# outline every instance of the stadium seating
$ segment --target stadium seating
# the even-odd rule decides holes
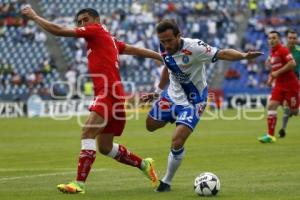
[[[100,11],[102,21],[108,26],[112,33],[120,39],[127,42],[156,50],[158,49],[158,43],[157,39],[153,38],[156,21],[153,14],[144,12],[132,14],[131,7],[132,1],[127,0],[109,1],[104,1],[100,4],[95,1],[89,1],[83,2],[78,0],[72,1],[72,5],[67,1],[50,1],[44,0],[40,2],[40,4],[44,11],[49,17],[52,16],[59,23],[73,23],[72,18],[77,11],[84,7],[92,7]],[[207,43],[224,47],[227,47],[227,42],[225,38],[226,33],[234,31],[235,27],[235,24],[229,20],[223,20],[221,13],[223,4],[219,5],[217,12],[221,18],[215,18],[215,13],[210,14],[210,15],[214,21],[225,21],[219,28],[219,35],[220,42],[216,44],[211,35],[207,34],[207,31],[201,31],[203,30],[207,30],[207,17],[202,17],[196,16],[193,5],[198,1],[190,0],[185,2],[191,12],[189,20],[185,23],[181,23],[184,36],[191,37],[205,38]],[[124,81],[132,81],[136,83],[137,89],[139,91],[151,90],[152,86],[152,78],[146,75],[151,73],[151,71],[154,65],[153,62],[148,62],[142,59],[142,60],[135,59],[130,62],[126,62],[121,58],[121,74]],[[78,63],[86,62],[84,45],[77,43],[75,39],[69,38],[58,38],[59,41],[63,50],[64,54],[70,65],[74,66],[78,70]],[[160,12],[154,12],[161,8],[166,8],[166,5],[172,1],[162,1],[152,5],[147,9],[162,17],[172,17],[167,14],[167,10],[161,10]],[[176,13],[179,17],[178,22],[183,22],[184,15],[179,11]],[[177,5],[180,10],[182,7],[182,2],[178,0]],[[189,32],[194,27],[201,27],[195,32]],[[213,66],[208,71],[209,74],[213,74]],[[55,9],[55,12],[49,11],[49,7]],[[234,5],[232,0],[227,2],[231,2],[228,6]],[[77,53],[81,55],[81,59],[77,57]],[[116,15],[120,17],[115,20]],[[220,2],[225,4],[225,0]],[[111,13],[107,12],[108,9]]]
[[[40,0],[39,5],[45,17],[63,25],[74,26],[74,14],[84,7],[91,7],[100,11],[102,21],[116,37],[128,43],[156,50],[158,49],[158,39],[154,37],[157,20],[164,18],[172,18],[178,22],[185,37],[194,37],[199,38],[214,46],[224,48],[233,46],[228,40],[228,35],[237,31],[237,24],[233,18],[240,9],[247,9],[247,1],[239,1],[238,5],[235,0],[204,1],[190,0],[182,1],[160,0],[150,4],[145,0],[138,1],[128,0],[104,0],[100,2],[96,0]],[[36,35],[39,31],[36,25],[29,23],[21,17],[19,12],[23,2],[22,3],[5,0],[0,0],[0,6],[11,4],[15,7],[12,13],[3,12],[0,16],[0,100],[25,100],[33,92],[39,92],[46,99],[51,97],[47,88],[56,81],[65,80],[64,75],[56,69],[55,63],[49,54],[45,41],[36,41]],[[120,56],[120,71],[123,81],[135,82],[137,92],[153,90],[153,79],[149,75],[156,65],[152,60]],[[265,73],[262,69],[256,74],[249,75],[246,63],[236,62],[230,68],[238,71],[240,75],[239,79],[232,80],[226,79],[222,88],[229,93],[250,92],[267,92],[267,88],[261,82],[265,81]],[[86,66],[87,62],[84,42],[70,38],[57,38],[68,65],[73,67],[79,74],[87,73]],[[261,50],[267,53],[267,47],[264,30],[258,30],[251,21],[265,20],[263,13],[258,13],[255,18],[250,20],[244,39],[244,47],[248,45]],[[298,24],[299,15],[282,15],[281,20],[290,23],[290,27],[300,31]],[[211,65],[207,67],[208,83],[214,78],[215,65]],[[287,6],[290,10],[300,8],[299,0],[290,0]],[[56,88],[59,95],[64,95],[69,91],[61,85]],[[280,31],[285,31],[285,26],[279,23],[273,26]],[[261,57],[257,64],[261,67],[265,57]],[[259,87],[253,87],[249,82],[249,77]],[[33,77],[40,79],[32,83],[27,83]],[[264,10],[263,0],[259,4],[259,9]],[[11,70],[6,70],[8,65]]]
[[[43,96],[39,91],[48,88],[55,81],[59,80],[59,74],[56,69],[52,69],[55,65],[49,62],[51,59],[44,41],[40,41],[35,38],[38,31],[37,27],[32,23],[27,23],[26,21],[22,21],[21,25],[11,24],[6,25],[4,34],[0,38],[0,72],[1,70],[0,79],[1,84],[0,89],[0,100],[26,100],[30,93],[36,92]],[[15,9],[3,14],[1,20],[6,20],[9,16],[16,19],[20,18],[20,10],[21,4],[16,2],[15,5]],[[7,1],[0,1],[0,3],[10,3]],[[47,96],[44,92],[45,98]]]
[[[240,79],[224,79],[223,87],[225,96],[231,96],[235,94],[265,94],[270,92],[270,88],[266,84],[268,76],[268,72],[265,68],[264,64],[267,57],[269,53],[269,48],[267,42],[267,38],[266,34],[272,30],[276,30],[284,36],[286,29],[292,29],[300,33],[299,20],[300,15],[296,12],[287,12],[283,9],[277,11],[273,10],[273,14],[270,16],[260,13],[249,20],[248,26],[245,34],[242,48],[246,51],[249,50],[258,50],[264,52],[264,55],[260,57],[256,60],[257,66],[258,64],[258,69],[256,73],[249,74],[247,69],[249,63],[236,62],[232,65],[230,69],[236,70],[240,75]],[[295,0],[291,0],[287,6],[290,10],[299,8],[300,2]],[[261,5],[260,9],[264,9],[264,5],[262,3]],[[283,39],[284,43],[286,41]]]

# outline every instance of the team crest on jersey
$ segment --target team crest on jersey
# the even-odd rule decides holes
[[[189,57],[186,55],[185,54],[182,58],[182,62],[185,64],[189,63]]]

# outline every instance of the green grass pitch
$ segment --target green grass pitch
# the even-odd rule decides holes
[[[221,180],[221,192],[212,199],[232,200],[300,200],[300,134],[299,127],[300,117],[290,119],[287,137],[283,139],[279,139],[273,144],[261,144],[257,141],[257,137],[262,135],[266,129],[266,122],[265,118],[258,120],[230,120],[218,119],[201,121],[194,132],[185,145],[186,154],[183,162],[173,181],[172,191],[168,193],[154,193],[149,182],[138,169],[123,165],[115,161],[98,154],[91,173],[87,180],[86,195],[73,195],[63,194],[57,191],[56,185],[74,180],[80,144],[80,129],[75,118],[65,121],[59,121],[46,118],[36,118],[0,119],[0,200],[74,200],[78,199],[99,200],[114,200],[118,199],[127,200],[150,200],[157,199],[170,200],[211,199],[195,196],[193,189],[193,183],[195,176],[204,171],[210,171],[216,174]],[[164,175],[170,143],[171,135],[175,125],[169,125],[154,133],[150,133],[145,130],[145,114],[142,114],[139,120],[128,120],[123,137],[116,138],[116,142],[126,145],[132,151],[144,157],[153,157],[156,161],[156,168],[160,177]],[[229,110],[224,115],[231,118],[236,115],[237,111]],[[278,118],[277,131],[281,122]]]

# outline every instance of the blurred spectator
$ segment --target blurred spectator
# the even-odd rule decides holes
[[[269,18],[272,16],[273,6],[274,4],[275,6],[275,0],[264,0],[264,9],[265,15],[268,19]],[[277,0],[277,4],[279,3]]]
[[[21,76],[15,72],[14,73],[13,71],[11,80],[12,84],[16,85],[20,85],[22,81]]]
[[[247,70],[249,75],[254,75],[258,73],[258,66],[256,62],[254,61],[256,60],[250,60],[252,61],[248,61],[247,66]]]
[[[36,27],[37,26],[35,26],[33,21],[29,21],[29,22],[22,30],[22,36],[31,41],[33,41],[35,37]]]
[[[4,37],[5,35],[6,30],[7,32],[7,28],[4,22],[4,21],[1,20],[1,17],[0,20],[0,37]]]
[[[235,32],[230,32],[226,34],[227,43],[229,48],[234,48],[236,46],[238,39],[237,33]]]
[[[225,79],[230,80],[235,80],[240,78],[240,74],[237,70],[230,68],[226,71],[225,75]]]
[[[34,34],[34,38],[36,42],[45,42],[47,40],[47,36],[46,35],[43,31],[37,30]]]
[[[257,0],[249,0],[249,3],[248,3],[250,11],[251,11],[251,16],[254,17],[256,13],[257,9]]]
[[[36,76],[34,72],[33,71],[29,71],[31,72],[27,73],[25,79],[27,84],[29,88],[33,88],[35,83],[36,83]]]
[[[83,86],[84,95],[87,96],[92,96],[93,94],[93,85],[90,79],[89,79],[86,81],[85,82]]]
[[[252,88],[253,87],[257,87],[258,83],[258,80],[254,77],[256,76],[250,75],[248,78],[248,82],[247,83],[248,87]]]
[[[77,81],[76,76],[77,78],[77,73],[71,66],[66,73],[65,76],[65,77],[69,85],[69,91],[71,94],[71,96],[77,95],[74,93],[76,93],[76,89]]]

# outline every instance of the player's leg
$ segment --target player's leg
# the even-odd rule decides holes
[[[146,120],[146,129],[151,132],[155,131],[156,130],[165,126],[168,122],[162,121],[157,120],[153,118],[150,116],[148,116]]]
[[[269,103],[268,108],[268,113],[267,121],[268,129],[268,133],[264,135],[263,136],[258,138],[259,141],[263,143],[271,143],[276,141],[276,138],[274,137],[275,129],[277,121],[277,109],[278,107],[281,103],[278,101],[271,100]]]
[[[93,163],[96,157],[96,144],[95,139],[98,134],[104,129],[105,125],[105,120],[100,115],[95,112],[92,111],[89,116],[83,128],[81,138],[81,149],[78,161],[77,174],[76,181],[72,182],[68,184],[61,184],[57,186],[58,189],[63,192],[70,193],[83,193],[85,192],[84,188],[84,184],[88,176],[91,169]]]
[[[172,180],[177,170],[181,164],[182,160],[184,156],[184,144],[187,138],[188,138],[192,131],[190,128],[185,125],[178,125],[176,128],[172,138],[171,150],[168,156],[167,169],[166,173],[160,182],[160,186],[155,190],[159,192],[169,191]]]
[[[99,151],[102,154],[112,158],[121,163],[135,167],[136,167],[143,171],[146,176],[151,180],[153,187],[157,186],[158,179],[153,165],[155,161],[151,158],[142,159],[141,157],[134,153],[128,150],[124,145],[118,144],[113,142],[114,136],[121,136],[125,126],[126,120],[126,114],[124,108],[124,106],[121,102],[116,109],[119,112],[116,112],[112,119],[107,125],[103,131],[97,138],[97,142]]]
[[[279,132],[280,137],[284,137],[286,134],[285,129],[289,118],[294,115],[298,115],[299,111],[299,103],[300,105],[299,98],[299,93],[297,87],[296,89],[286,92],[284,96],[285,96],[285,104],[284,104],[286,108],[284,110],[283,123],[282,128]]]
[[[279,105],[282,105],[285,99],[285,93],[283,89],[279,87],[274,87],[272,90],[271,97],[268,103],[267,112],[267,117],[268,133],[263,135],[263,136],[258,138],[259,141],[263,143],[271,143],[276,141],[276,139],[274,136],[275,129],[277,121],[277,109]]]
[[[280,134],[278,135],[282,138],[285,137],[286,133],[286,129],[288,122],[288,121],[291,116],[291,112],[289,107],[286,101],[285,101],[283,105],[283,113],[282,122],[282,126],[278,133]]]
[[[163,127],[169,122],[171,122],[171,123],[175,121],[175,116],[173,116],[173,114],[172,110],[175,108],[173,103],[171,102],[167,99],[163,97],[162,97],[154,103],[150,111],[146,120],[146,129],[151,132]]]
[[[184,156],[185,151],[184,150],[184,146],[185,142],[190,135],[197,124],[200,118],[198,111],[199,108],[188,107],[176,106],[176,110],[177,116],[176,125],[177,125],[172,137],[171,150],[168,156],[167,169],[165,176],[161,179],[159,187],[155,191],[160,192],[170,191],[170,186],[173,178],[176,172],[179,167]],[[205,108],[202,104],[202,113]]]

